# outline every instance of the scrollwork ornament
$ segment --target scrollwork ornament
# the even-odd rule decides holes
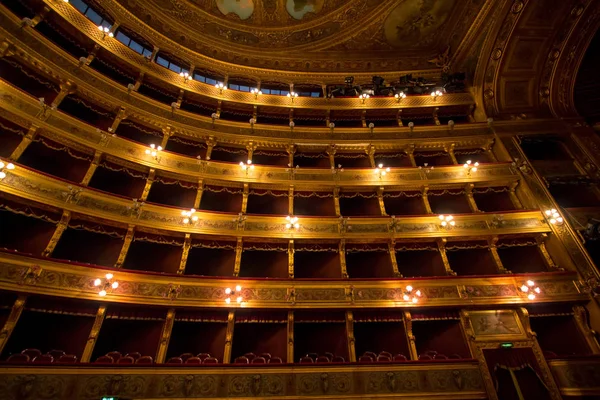
[[[521,12],[523,9],[524,5],[523,1],[519,0],[515,0],[512,7],[511,6],[511,11],[513,14],[517,14]]]

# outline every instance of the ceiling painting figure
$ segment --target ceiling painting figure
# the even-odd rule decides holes
[[[288,12],[294,19],[299,20],[303,19],[307,13],[317,13],[321,11],[323,7],[324,0],[287,0],[286,7]]]
[[[221,12],[225,15],[232,13],[236,14],[241,20],[245,20],[251,17],[254,11],[254,0],[216,0],[216,3],[219,10]]]

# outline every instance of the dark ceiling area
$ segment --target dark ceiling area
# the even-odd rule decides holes
[[[590,125],[600,122],[600,79],[599,75],[600,69],[600,30],[598,30],[595,35],[587,50],[577,76],[574,93],[574,99],[576,107],[580,115],[585,118]]]

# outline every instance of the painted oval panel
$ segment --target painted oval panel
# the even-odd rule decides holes
[[[286,8],[288,12],[293,18],[297,20],[301,20],[307,13],[317,13],[321,11],[323,7],[324,0],[287,0],[286,4]]]
[[[395,47],[421,47],[429,45],[436,39],[437,31],[446,21],[455,6],[456,0],[410,0],[404,2],[396,7],[387,18],[384,24],[385,35],[388,42]]]
[[[253,14],[254,10],[254,0],[216,0],[217,6],[219,10],[225,15],[231,13],[235,13],[241,20],[245,20],[249,18]]]

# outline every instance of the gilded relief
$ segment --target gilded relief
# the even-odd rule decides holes
[[[438,37],[437,31],[447,20],[456,4],[456,0],[409,0],[398,5],[389,15],[384,24],[385,37],[390,44],[396,47],[421,47],[429,45]]]
[[[230,13],[235,13],[241,20],[245,20],[249,18],[253,14],[254,10],[254,0],[216,0],[217,6],[220,12],[226,15]]]
[[[505,335],[518,335],[522,334],[522,330],[518,321],[518,318],[515,312],[511,310],[503,310],[492,312],[488,311],[478,312],[471,312],[470,315],[474,332],[476,336]]]
[[[308,13],[316,13],[320,12],[323,7],[324,0],[287,0],[286,4],[286,8],[288,12],[293,18],[297,20],[301,20]]]

